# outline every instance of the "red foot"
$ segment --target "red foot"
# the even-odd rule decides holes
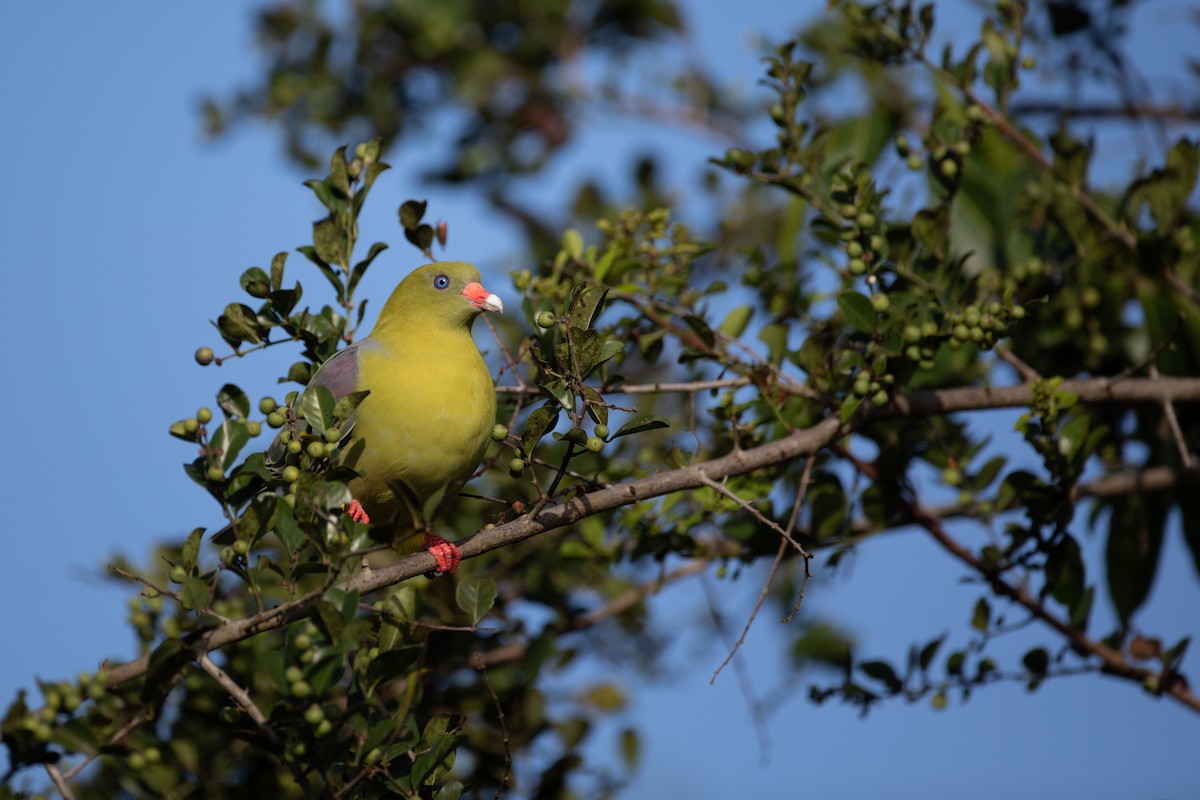
[[[353,499],[346,508],[346,513],[356,522],[365,524],[370,522],[370,518],[357,499]]]
[[[424,549],[431,553],[437,561],[439,574],[447,575],[455,572],[460,562],[460,552],[456,545],[432,533],[426,533],[424,540]]]

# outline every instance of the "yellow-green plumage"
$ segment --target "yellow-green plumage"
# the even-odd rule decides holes
[[[413,536],[410,548],[407,535],[437,514],[445,500],[452,499],[480,463],[494,425],[496,401],[493,380],[471,335],[471,324],[482,310],[503,310],[499,300],[481,287],[478,269],[464,262],[442,262],[419,267],[400,283],[387,301],[371,334],[327,361],[309,383],[327,386],[336,397],[363,390],[370,392],[356,410],[348,442],[343,442],[343,462],[361,473],[348,487],[375,524],[392,525],[391,539],[403,550],[418,550],[422,537]]]

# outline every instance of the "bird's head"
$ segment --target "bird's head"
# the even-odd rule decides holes
[[[408,275],[395,289],[382,310],[377,326],[406,325],[415,323],[424,326],[469,326],[475,317],[482,311],[503,312],[503,305],[500,298],[483,287],[479,270],[473,265],[466,262],[436,262],[418,268]]]

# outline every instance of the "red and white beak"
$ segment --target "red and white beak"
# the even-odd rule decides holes
[[[490,293],[478,282],[472,282],[467,284],[462,293],[472,304],[483,311],[487,311],[503,313],[503,303],[497,295]]]

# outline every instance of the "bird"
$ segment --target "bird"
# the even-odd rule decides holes
[[[481,461],[495,425],[496,395],[493,379],[470,333],[474,321],[483,312],[504,313],[501,299],[483,287],[479,270],[471,263],[447,261],[419,266],[399,283],[386,302],[370,334],[337,352],[316,370],[304,392],[323,385],[336,400],[354,392],[369,392],[342,428],[342,463],[359,473],[347,483],[352,499],[345,510],[355,521],[387,526],[393,546],[400,552],[427,550],[436,558],[439,574],[454,573],[461,557],[457,546],[433,534],[428,527],[470,478]]]

